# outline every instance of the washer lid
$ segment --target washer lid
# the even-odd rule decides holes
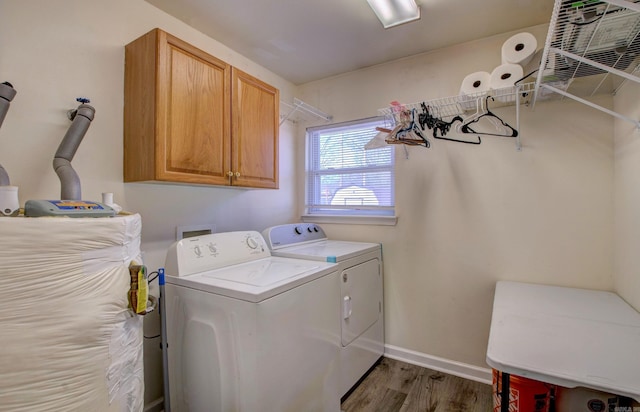
[[[307,259],[321,261],[327,261],[328,258],[335,258],[335,261],[338,262],[355,257],[368,252],[380,250],[381,245],[376,243],[353,242],[333,240],[324,240],[297,246],[293,246],[271,251],[273,255],[295,258]]]
[[[167,283],[191,288],[252,302],[259,302],[303,284],[337,271],[337,265],[332,263],[294,259],[282,257],[269,257],[259,260],[230,266],[223,268],[181,277],[167,276]]]
[[[266,287],[300,275],[320,269],[316,262],[301,261],[288,262],[277,261],[272,259],[264,259],[259,261],[230,267],[225,270],[220,270],[205,274],[202,274],[203,278],[211,278],[225,280],[231,282],[259,287]]]

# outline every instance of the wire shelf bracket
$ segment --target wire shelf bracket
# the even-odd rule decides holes
[[[306,103],[299,99],[295,98],[293,100],[293,104],[291,104],[281,101],[280,104],[289,111],[281,116],[280,125],[281,125],[286,121],[290,119],[295,122],[291,117],[296,113],[302,114],[305,118],[310,117],[313,119],[320,119],[328,122],[332,120],[333,116],[326,113],[309,104]]]

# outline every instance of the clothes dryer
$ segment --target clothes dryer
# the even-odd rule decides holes
[[[280,225],[268,228],[262,232],[273,256],[303,259],[319,262],[336,262],[339,268],[340,300],[340,384],[339,389],[341,398],[348,393],[371,368],[377,363],[384,353],[383,282],[382,253],[381,245],[377,243],[353,242],[328,239],[323,229],[317,224],[300,223]]]
[[[166,261],[166,309],[170,400],[172,411],[292,411],[340,411],[340,399],[337,376],[340,341],[339,302],[339,282],[336,264],[272,256],[262,236],[256,231],[219,233],[184,239],[173,244],[168,251]]]

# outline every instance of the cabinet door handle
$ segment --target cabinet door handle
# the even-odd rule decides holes
[[[233,178],[233,173],[232,171],[228,171],[227,174],[227,176],[231,178],[232,176]]]
[[[235,177],[238,178],[241,176],[240,172],[235,172]]]

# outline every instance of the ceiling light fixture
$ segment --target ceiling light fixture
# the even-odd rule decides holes
[[[414,0],[367,0],[370,6],[373,10],[378,18],[382,23],[385,29],[409,22],[420,19],[420,9]]]

